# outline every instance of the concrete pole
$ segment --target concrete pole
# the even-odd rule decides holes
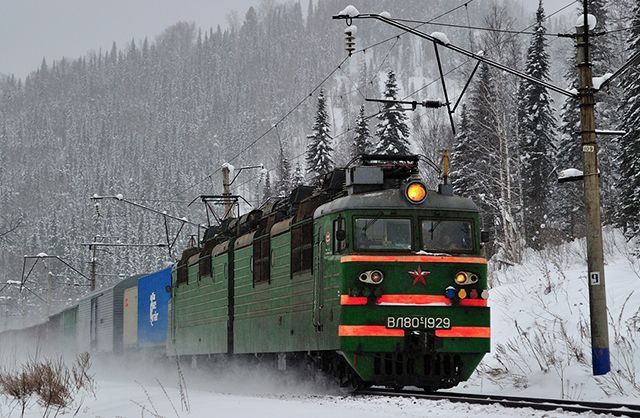
[[[93,291],[96,289],[96,279],[97,273],[96,275],[97,262],[96,258],[97,254],[97,245],[93,244],[95,245],[90,245],[91,257],[90,264],[91,262],[90,281],[90,290]],[[97,238],[94,238],[94,242],[95,240]]]
[[[51,272],[47,273],[47,317],[49,317],[51,313],[51,305],[52,299],[51,295],[52,291],[52,281],[53,277]]]
[[[230,198],[231,194],[230,189],[230,169],[228,165],[224,165],[222,168],[223,182],[223,195],[225,196],[224,205],[224,219],[232,217],[232,208],[233,204]]]
[[[584,196],[586,223],[587,256],[590,311],[590,322],[592,345],[592,366],[594,375],[604,375],[610,371],[610,361],[607,314],[601,217],[600,206],[600,191],[598,171],[597,153],[598,149],[596,139],[594,109],[595,104],[589,48],[589,31],[587,26],[588,6],[584,0],[584,27],[577,27],[577,60],[579,79],[579,89],[581,105],[581,123],[583,167],[584,177]]]

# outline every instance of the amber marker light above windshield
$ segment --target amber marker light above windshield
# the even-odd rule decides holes
[[[426,186],[422,183],[417,181],[413,181],[407,185],[405,190],[405,194],[407,198],[411,203],[416,204],[420,204],[426,199],[427,193]]]

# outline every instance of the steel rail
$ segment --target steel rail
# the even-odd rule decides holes
[[[431,400],[447,400],[451,402],[458,402],[487,405],[496,404],[511,408],[530,408],[538,410],[551,411],[560,409],[564,411],[581,413],[588,412],[600,414],[609,414],[615,416],[640,417],[640,405],[560,399],[552,399],[482,394],[470,394],[454,392],[439,392],[429,393],[407,390],[397,391],[386,389],[372,388],[353,392],[353,395],[358,395],[403,397],[407,396]]]

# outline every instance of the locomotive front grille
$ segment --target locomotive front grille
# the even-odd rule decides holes
[[[425,355],[418,357],[411,356],[401,353],[376,353],[374,357],[373,367],[375,376],[410,376],[420,371],[427,376],[447,378],[454,378],[461,376],[463,365],[459,354],[443,354]],[[416,367],[420,361],[422,364],[421,370]]]

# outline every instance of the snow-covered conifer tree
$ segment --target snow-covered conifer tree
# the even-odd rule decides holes
[[[370,147],[370,135],[369,131],[368,122],[365,115],[365,107],[363,103],[360,108],[360,110],[356,122],[355,135],[352,146],[352,157],[367,153]]]
[[[528,246],[540,247],[540,233],[546,223],[550,185],[549,179],[553,169],[552,159],[554,155],[553,133],[555,125],[551,105],[552,101],[547,90],[544,86],[526,81],[522,81],[520,87],[518,108],[519,120],[519,141],[520,171],[525,174],[521,177],[524,205],[523,214],[525,238]],[[544,9],[540,0],[536,15],[535,33],[528,49],[525,72],[533,78],[545,81],[549,81],[549,56],[547,51],[546,30],[544,26]]]
[[[379,122],[377,125],[376,134],[379,139],[374,152],[378,154],[401,155],[410,155],[409,142],[409,128],[406,122],[407,118],[406,114],[401,109],[401,105],[393,103],[384,103],[382,113],[378,116]],[[396,76],[393,71],[389,71],[387,75],[387,79],[383,96],[386,99],[393,100],[397,100],[398,96],[398,90]]]
[[[291,182],[292,184],[292,188],[294,188],[304,184],[304,178],[305,180],[304,171],[302,167],[301,168],[300,162],[297,162],[293,173]]]
[[[472,167],[475,159],[474,146],[472,142],[472,138],[469,134],[469,123],[467,106],[463,105],[457,134],[454,141],[454,149],[451,157],[451,173],[450,175],[455,194],[463,196],[471,196],[475,189],[474,185],[478,182],[475,173],[468,167]]]
[[[282,146],[280,146],[279,159],[277,169],[278,180],[275,191],[277,196],[285,196],[289,194],[291,190],[291,169],[289,160]]]
[[[331,171],[334,166],[332,155],[333,149],[331,143],[332,139],[329,134],[330,126],[323,89],[319,91],[317,111],[311,135],[306,135],[309,141],[307,147],[306,155],[307,171],[311,176],[321,176]]]
[[[366,97],[368,97],[371,90],[371,82],[369,78],[370,77],[367,66],[366,58],[367,57],[363,56],[359,72],[358,88],[360,93]]]
[[[267,202],[273,195],[273,191],[271,185],[270,173],[268,172],[267,171],[265,178],[264,186],[262,196],[262,203]]]
[[[621,196],[620,213],[621,224],[626,230],[626,234],[630,237],[640,237],[640,69],[636,66],[629,70],[624,77],[623,85],[625,96],[621,128],[627,132],[620,140],[621,150],[621,155],[619,167],[620,177],[618,184]],[[631,29],[628,41],[629,52],[632,54],[640,52],[640,0],[636,0],[632,20],[630,25]]]
[[[469,139],[465,152],[467,164],[461,168],[457,162],[459,168],[464,170],[468,180],[465,182],[466,191],[462,190],[458,184],[458,192],[474,199],[480,205],[483,221],[483,228],[496,237],[502,214],[500,203],[502,175],[501,170],[501,155],[499,147],[500,139],[496,130],[498,123],[497,116],[496,91],[492,75],[487,65],[481,65],[476,76],[469,95],[468,108]],[[488,250],[490,255],[495,250],[489,245]]]

